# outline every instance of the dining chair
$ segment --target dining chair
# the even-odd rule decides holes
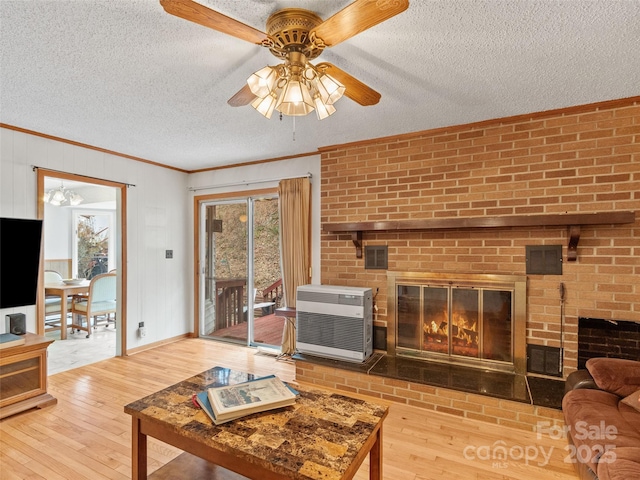
[[[61,300],[59,296],[55,295],[48,296],[45,296],[45,331],[50,331],[59,330],[61,327],[61,321],[60,317],[61,313]],[[62,283],[63,279],[61,274],[59,272],[51,270],[44,270],[44,283]],[[72,303],[69,299],[67,307],[69,312]]]
[[[59,272],[52,270],[45,270],[44,273],[44,283],[55,283],[62,282],[63,280],[62,276]]]
[[[91,327],[96,328],[99,316],[105,317],[107,322],[113,321],[115,325],[116,301],[116,274],[107,273],[98,275],[90,280],[89,292],[87,296],[74,296],[71,303],[72,323],[70,327],[74,329],[87,331],[86,337],[89,338],[91,333]],[[112,321],[109,314],[114,314],[114,318]],[[86,318],[86,327],[84,322],[81,317]]]

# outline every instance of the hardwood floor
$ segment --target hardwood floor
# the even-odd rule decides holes
[[[40,410],[32,410],[0,421],[0,475],[1,479],[130,479],[131,418],[122,409],[128,403],[214,366],[219,365],[260,375],[274,373],[288,381],[294,381],[294,364],[259,354],[256,350],[208,340],[187,339],[124,358],[114,358],[49,376],[49,392],[59,400],[57,405]],[[529,433],[406,406],[393,404],[384,426],[383,438],[384,478],[390,480],[470,479],[485,480],[577,480],[572,464],[565,462],[567,441]],[[150,438],[149,445],[149,471],[153,472],[180,454],[179,450]],[[354,478],[361,480],[368,479],[367,461]],[[499,453],[500,447],[506,447],[506,460],[491,459],[492,454]]]

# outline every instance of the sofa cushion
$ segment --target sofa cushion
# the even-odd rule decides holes
[[[640,390],[637,390],[637,391],[631,394],[624,398],[621,402],[632,407],[636,410],[640,412]]]
[[[597,463],[604,450],[614,447],[640,447],[640,414],[626,404],[621,404],[618,395],[601,390],[585,389],[579,389],[568,392],[563,399],[563,412],[566,424],[575,446],[575,460],[585,462],[592,470],[597,471]]]
[[[627,480],[640,478],[640,446],[636,447],[623,447],[613,449],[603,454],[598,464],[597,474],[599,480]]]
[[[599,388],[615,394],[621,397],[625,397],[640,389],[640,362],[623,359],[598,357],[587,360],[586,367]]]
[[[634,428],[638,433],[638,437],[640,438],[640,415],[639,411],[632,407],[620,401],[618,406],[619,412],[622,418],[626,421],[628,425]],[[639,441],[638,445],[640,448],[640,439]]]

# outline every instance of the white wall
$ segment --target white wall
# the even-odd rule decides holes
[[[191,218],[186,174],[172,170],[7,129],[0,128],[0,217],[37,218],[37,176],[32,167],[34,166],[136,185],[127,189],[127,249],[128,255],[127,274],[127,348],[133,348],[190,332],[193,327],[191,277],[192,263]],[[35,331],[35,305],[22,308],[1,310],[0,331],[5,331],[4,316],[9,313],[24,312],[27,316],[28,331]],[[147,332],[146,338],[138,339],[136,333],[139,321],[144,321]],[[166,249],[173,249],[173,259],[165,259]]]
[[[197,190],[191,192],[190,201],[193,205],[193,197],[202,195],[241,192],[247,190],[252,190],[277,187],[280,179],[298,177],[311,173],[312,197],[312,283],[320,283],[320,234],[321,230],[320,215],[320,155],[314,155],[305,157],[211,171],[192,174],[188,177],[189,188]]]
[[[45,221],[43,226],[44,230],[44,259],[72,259],[72,233],[71,229],[72,221],[72,209],[58,207],[45,203]]]
[[[0,128],[0,217],[37,218],[37,176],[32,166],[136,185],[127,189],[127,348],[131,349],[181,335],[193,330],[193,199],[195,195],[201,195],[276,187],[279,179],[312,174],[312,283],[320,283],[320,155],[198,173],[190,175],[172,170],[7,129]],[[26,313],[28,331],[35,331],[36,319],[35,305],[21,308],[0,310],[1,319],[8,313]],[[142,339],[137,338],[137,326],[143,320],[148,334]],[[210,187],[191,193],[187,187]],[[165,252],[173,249],[173,259],[165,259]],[[0,333],[5,331],[4,319],[0,324]]]

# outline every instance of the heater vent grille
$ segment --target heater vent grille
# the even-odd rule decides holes
[[[561,360],[562,356],[562,352],[560,348],[546,346],[527,344],[527,370],[532,373],[535,373],[554,376],[561,376],[562,372]]]
[[[298,328],[299,330],[298,341],[311,344],[359,352],[364,351],[364,338],[363,333],[364,323],[363,319],[350,317],[335,316],[305,312],[301,312],[298,318]]]

